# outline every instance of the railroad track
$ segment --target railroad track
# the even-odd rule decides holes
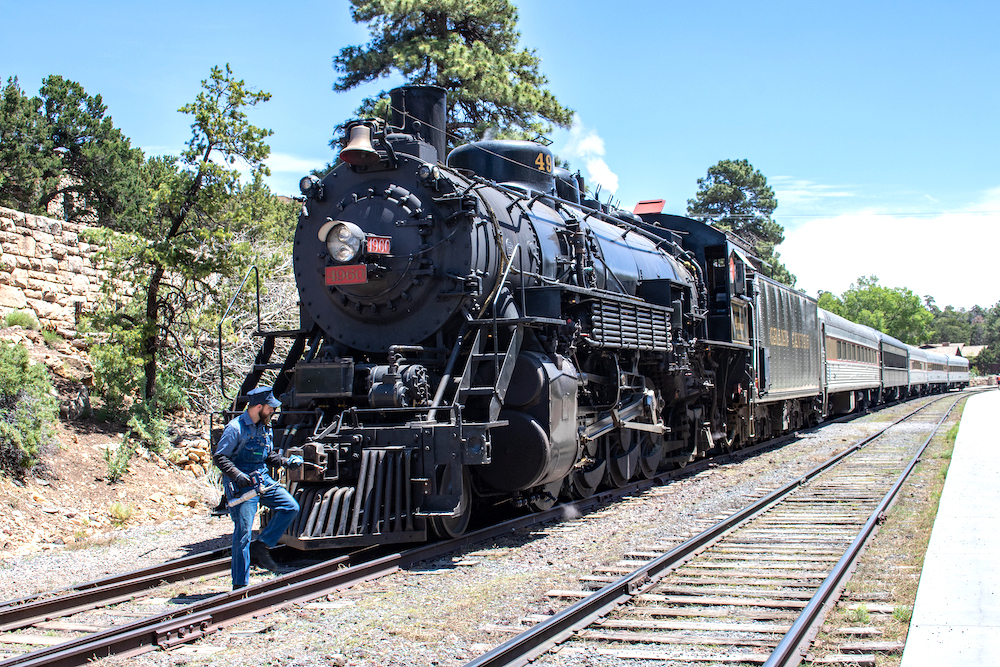
[[[96,608],[131,600],[161,585],[217,575],[230,570],[229,548],[224,548],[193,555],[127,573],[6,602],[0,604],[0,633],[18,630],[55,618],[65,617]]]
[[[605,655],[622,659],[646,659],[704,664],[763,664],[768,667],[799,665],[829,608],[835,604],[857,558],[925,448],[959,399],[943,410],[940,399],[907,414],[880,431],[861,440],[794,481],[774,491],[679,546],[667,546],[626,554],[624,560],[581,582],[592,590],[552,591],[550,595],[576,602],[471,662],[466,667],[494,667],[525,664],[549,652],[555,662],[571,654]],[[928,435],[919,443],[898,433],[907,430]]]
[[[227,574],[230,566],[228,549],[207,552],[130,573],[0,604],[0,628],[7,646],[22,636],[25,646],[51,644],[27,653],[3,656],[0,667],[54,665],[79,665],[107,655],[129,656],[190,642],[249,617],[292,604],[303,602],[349,587],[362,580],[380,577],[470,545],[542,524],[563,520],[570,506],[578,516],[682,475],[689,475],[731,458],[741,458],[779,445],[791,435],[732,454],[698,462],[680,471],[670,472],[580,501],[475,531],[457,539],[375,557],[371,549],[347,554],[234,592],[215,589],[215,593],[162,600],[161,611],[140,615],[107,613],[114,619],[112,627],[102,627],[71,617],[86,610],[107,607],[153,594],[159,585]],[[48,633],[43,640],[39,630]]]
[[[209,552],[126,574],[0,604],[0,630],[4,645],[16,645],[20,636],[27,647],[49,644],[25,654],[8,655],[0,661],[0,667],[27,667],[80,665],[110,655],[126,657],[194,641],[244,619],[345,589],[365,580],[381,577],[482,541],[493,540],[517,531],[564,519],[568,505],[561,505],[547,511],[508,520],[454,539],[387,554],[369,549],[349,553],[234,591],[170,600],[153,598],[150,602],[162,602],[167,610],[127,620],[136,614],[108,612],[107,616],[118,618],[112,627],[98,627],[70,616],[88,610],[113,606],[153,592],[163,583],[184,581],[227,573],[231,565],[227,549]],[[570,504],[577,513],[585,513],[674,477],[667,473]],[[707,463],[685,469],[684,474],[705,467]]]

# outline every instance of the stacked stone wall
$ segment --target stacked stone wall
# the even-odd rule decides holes
[[[98,302],[104,274],[92,259],[97,249],[82,238],[87,225],[24,213],[0,207],[0,319],[13,311],[31,312],[44,328],[57,330],[64,334],[74,333],[80,316]]]

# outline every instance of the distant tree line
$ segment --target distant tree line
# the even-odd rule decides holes
[[[947,305],[943,310],[936,306],[933,297],[927,296],[922,300],[908,288],[891,288],[880,285],[877,277],[873,275],[860,278],[839,297],[829,292],[820,292],[819,306],[854,322],[875,328],[911,345],[951,343],[956,346],[961,345],[987,346],[975,359],[974,369],[982,374],[997,373],[1000,360],[1000,302],[987,309],[977,305],[968,310]]]

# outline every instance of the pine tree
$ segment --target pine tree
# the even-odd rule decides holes
[[[708,169],[707,177],[698,179],[698,191],[694,199],[689,199],[687,210],[689,216],[703,219],[718,228],[731,232],[748,243],[763,262],[765,274],[780,282],[794,286],[796,279],[780,261],[780,255],[774,250],[784,239],[783,227],[770,217],[778,205],[774,192],[761,172],[753,168],[747,159],[739,160],[723,160]]]
[[[144,204],[146,189],[141,180],[143,154],[114,126],[100,95],[89,96],[81,85],[57,75],[45,78],[38,97],[27,98],[21,91],[15,78],[8,79],[0,101],[0,203],[26,212],[44,214],[49,204],[61,197],[65,218],[71,220],[88,219],[103,224],[114,218],[136,217]]]
[[[533,137],[551,131],[549,123],[566,128],[572,121],[572,110],[562,106],[545,86],[547,79],[539,71],[540,60],[532,50],[518,47],[517,10],[508,0],[414,0],[404,3],[393,0],[351,0],[353,21],[367,24],[372,38],[366,46],[345,46],[334,59],[334,67],[341,75],[334,85],[335,91],[347,91],[395,72],[401,74],[412,84],[440,86],[448,92],[448,133],[450,146],[481,139],[490,128],[502,136]],[[384,91],[363,101],[359,116],[385,117],[389,99]]]

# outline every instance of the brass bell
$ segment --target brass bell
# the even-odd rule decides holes
[[[370,166],[380,162],[381,158],[372,145],[372,130],[368,125],[360,123],[350,127],[350,138],[346,147],[340,152],[339,156],[342,161],[355,166]]]

